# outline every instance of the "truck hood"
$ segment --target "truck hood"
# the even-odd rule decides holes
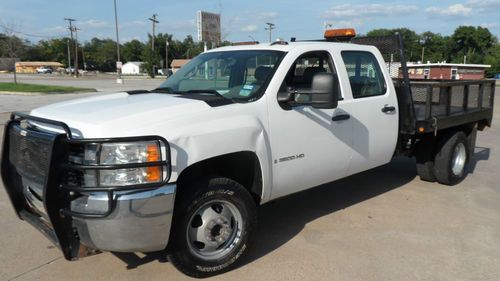
[[[160,93],[154,93],[130,95],[127,92],[79,99],[53,104],[35,109],[30,114],[40,117],[64,122],[69,125],[76,137],[94,137],[90,135],[101,135],[104,133],[114,131],[120,127],[122,133],[156,122],[178,118],[182,116],[195,114],[212,109],[209,105],[203,101],[178,97],[173,95]]]

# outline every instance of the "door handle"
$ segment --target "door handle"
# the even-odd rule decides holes
[[[332,121],[340,121],[347,120],[351,117],[350,116],[349,114],[340,114],[332,117]]]
[[[393,106],[387,106],[387,105],[383,107],[381,111],[384,113],[389,113],[394,111],[397,109]]]

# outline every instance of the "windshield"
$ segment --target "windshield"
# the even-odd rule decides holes
[[[198,56],[185,65],[158,88],[161,89],[167,89],[173,93],[178,94],[189,94],[194,92],[199,93],[212,94],[236,101],[247,102],[255,100],[262,96],[266,86],[285,53],[280,51],[258,50],[252,51],[230,51],[205,53]]]

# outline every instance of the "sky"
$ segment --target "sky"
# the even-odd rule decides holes
[[[158,15],[157,33],[168,33],[181,40],[190,34],[197,41],[196,11],[200,10],[222,14],[222,38],[233,42],[255,40],[262,42],[268,41],[269,33],[265,29],[265,22],[273,22],[277,26],[273,33],[273,40],[278,37],[288,40],[292,37],[299,39],[321,39],[325,24],[338,28],[354,27],[358,33],[362,34],[377,28],[392,28],[407,27],[419,33],[429,31],[450,36],[459,25],[470,25],[487,27],[496,36],[500,39],[500,0],[479,0],[435,1],[425,0],[404,2],[387,0],[365,1],[327,1],[323,0],[301,1],[266,0],[235,1],[223,0],[195,0],[173,1],[149,0],[117,0],[120,43],[136,39],[144,41],[152,30],[151,22],[147,19],[154,14]],[[80,30],[78,34],[80,40],[87,41],[94,37],[116,39],[115,30],[113,0],[0,0],[0,33],[3,25],[13,26],[18,35],[36,43],[39,40],[69,36],[65,17],[77,19],[75,24]]]

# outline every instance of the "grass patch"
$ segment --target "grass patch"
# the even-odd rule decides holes
[[[63,93],[86,92],[96,92],[96,89],[88,88],[81,88],[65,86],[41,85],[34,84],[16,83],[18,84],[12,83],[0,83],[0,91],[11,92],[26,92],[49,93]]]

